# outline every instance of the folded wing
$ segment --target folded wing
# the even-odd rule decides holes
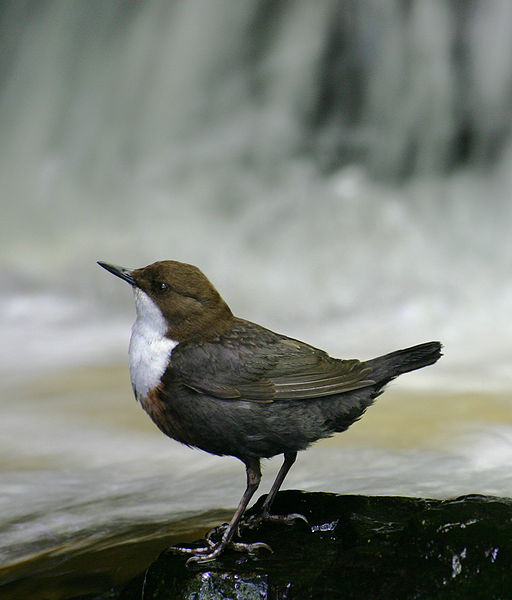
[[[213,342],[192,345],[180,344],[173,352],[171,362],[173,370],[183,384],[197,391],[224,399],[238,399],[266,403],[284,400],[304,400],[338,394],[376,384],[371,377],[371,367],[357,360],[341,360],[332,358],[322,351],[299,341],[269,331],[249,322],[240,321],[240,325],[231,338],[222,340],[222,344]]]

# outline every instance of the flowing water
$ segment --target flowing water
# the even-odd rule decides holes
[[[478,2],[457,11],[446,3],[364,1],[359,3],[293,1],[276,8],[271,3],[194,0],[142,4],[115,2],[4,2],[0,11],[1,337],[0,355],[0,559],[6,581],[24,581],[19,597],[41,597],[35,581],[69,572],[102,574],[104,585],[139,569],[170,540],[193,538],[226,516],[238,501],[246,477],[236,459],[211,457],[164,439],[135,403],[129,384],[126,353],[133,314],[131,290],[95,265],[96,259],[136,267],[167,257],[200,265],[237,314],[330,351],[333,356],[366,358],[433,338],[444,341],[444,356],[436,366],[400,378],[353,429],[304,453],[286,481],[288,487],[349,493],[400,494],[442,497],[466,493],[510,495],[512,447],[512,319],[511,91],[512,10],[508,1]],[[262,491],[266,491],[279,464],[277,458],[266,464]]]

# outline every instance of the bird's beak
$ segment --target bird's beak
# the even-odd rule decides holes
[[[132,285],[137,285],[132,275],[132,271],[126,268],[119,266],[110,264],[100,261],[96,263],[105,269],[120,278],[126,281]]]

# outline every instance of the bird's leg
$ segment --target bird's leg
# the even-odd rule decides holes
[[[269,493],[264,502],[260,513],[255,515],[244,521],[244,525],[251,527],[255,527],[264,521],[279,522],[289,524],[298,519],[302,520],[309,524],[307,520],[303,515],[296,513],[285,515],[274,515],[270,513],[270,509],[279,490],[288,472],[296,460],[297,452],[291,452],[289,453],[284,453],[284,461],[278,473]]]
[[[264,548],[270,551],[272,550],[267,544],[261,543],[255,543],[249,544],[232,541],[241,518],[250,500],[258,488],[261,478],[260,464],[258,459],[253,459],[244,461],[246,465],[247,483],[246,489],[238,506],[229,524],[225,530],[220,541],[216,543],[207,537],[208,546],[199,548],[186,548],[178,546],[169,548],[170,551],[192,555],[187,564],[191,562],[201,562],[214,559],[221,555],[228,546],[237,551],[252,553],[259,549]]]

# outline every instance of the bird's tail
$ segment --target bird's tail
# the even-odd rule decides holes
[[[379,383],[384,384],[402,374],[411,371],[433,364],[441,357],[441,342],[433,341],[393,352],[365,362],[372,370],[369,377]]]

